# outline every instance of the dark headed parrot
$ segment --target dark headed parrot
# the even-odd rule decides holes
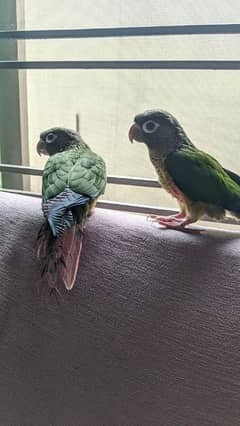
[[[158,223],[168,228],[183,230],[187,225],[195,222],[206,214],[210,217],[217,219],[223,218],[228,210],[235,217],[240,218],[240,177],[236,174],[222,167],[220,163],[214,158],[208,154],[198,149],[191,141],[178,121],[170,113],[160,110],[150,110],[135,116],[134,122],[129,131],[129,138],[132,143],[133,140],[145,143],[149,152],[150,159],[156,170],[162,187],[178,200],[180,211],[177,215],[169,216],[153,216],[153,219]]]
[[[43,171],[42,192],[42,209],[46,220],[38,233],[38,257],[42,265],[42,272],[47,278],[48,283],[51,289],[58,289],[62,282],[69,291],[75,282],[82,245],[84,226],[87,218],[93,212],[97,199],[104,192],[106,184],[106,168],[104,160],[90,149],[90,148],[75,131],[63,128],[52,128],[41,133],[37,148],[38,155],[44,154],[50,156]]]

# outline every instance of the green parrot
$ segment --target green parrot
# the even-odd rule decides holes
[[[162,110],[149,110],[135,116],[134,123],[129,130],[129,138],[131,142],[135,141],[145,143],[149,152],[150,159],[156,170],[162,187],[178,200],[180,211],[178,214],[170,216],[152,216],[153,220],[166,227],[181,230],[185,230],[185,226],[195,222],[206,214],[211,217],[217,219],[223,218],[228,210],[235,217],[240,218],[240,177],[233,172],[222,167],[220,163],[214,158],[208,154],[198,149],[191,141],[180,124],[172,114]]]
[[[42,192],[42,208],[45,219],[46,219],[38,234],[38,248],[37,252],[38,258],[42,264],[42,273],[47,276],[47,280],[51,289],[58,289],[61,281],[69,291],[75,282],[82,245],[84,227],[87,217],[92,214],[98,198],[104,192],[106,184],[106,168],[104,160],[90,149],[90,148],[75,131],[57,127],[45,131],[40,134],[40,139],[37,145],[37,151],[39,155],[44,154],[50,156],[43,171]]]

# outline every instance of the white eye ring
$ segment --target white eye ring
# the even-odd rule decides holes
[[[46,143],[51,143],[56,139],[56,135],[53,133],[48,133],[45,139]]]
[[[149,121],[144,122],[142,126],[142,129],[145,133],[150,134],[155,132],[160,126],[159,124],[152,120],[147,120]]]

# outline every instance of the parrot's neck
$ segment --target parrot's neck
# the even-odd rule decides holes
[[[189,138],[184,134],[185,135],[178,135],[174,138],[168,139],[170,138],[163,139],[155,144],[148,145],[149,154],[151,159],[159,160],[164,161],[169,154],[186,146],[193,146],[193,145]]]
[[[66,147],[65,148],[63,151],[75,150],[82,151],[90,150],[89,146],[84,142],[81,139],[81,143],[78,142],[74,143],[73,144]]]
[[[157,146],[149,146],[148,144],[149,155],[151,159],[159,160],[164,161],[168,155],[172,152],[177,150],[181,145],[181,144],[176,143],[169,145],[166,141],[166,143],[157,144]]]

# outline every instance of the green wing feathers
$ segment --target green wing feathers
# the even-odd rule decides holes
[[[95,205],[95,199],[104,192],[106,184],[106,168],[104,160],[84,145],[80,145],[71,149],[52,155],[48,160],[43,173],[43,205],[50,206],[49,211],[47,209],[47,219],[40,231],[38,239],[38,257],[42,264],[42,271],[47,277],[50,288],[58,288],[60,279],[69,291],[74,285],[78,268],[82,245],[85,219],[91,212],[92,207]],[[61,194],[58,198],[59,204],[57,205],[57,199],[53,200],[53,207],[51,210],[51,199]]]
[[[104,161],[100,157],[94,153],[89,152],[79,158],[70,171],[69,176],[68,184],[71,189],[76,192],[86,194],[94,198],[104,192],[106,184],[106,170]]]
[[[106,167],[103,159],[89,149],[83,149],[77,148],[63,152],[58,153],[49,158],[43,173],[43,185],[42,189],[43,197],[43,201],[46,201],[50,198],[52,198],[64,191],[68,187],[78,193],[88,195],[93,198],[96,198],[104,192],[106,184]]]
[[[207,204],[216,205],[232,212],[240,213],[240,185],[234,180],[231,177],[214,158],[203,152],[192,147],[187,147],[169,154],[165,161],[165,167],[175,183],[178,187],[191,201],[207,203]]]

